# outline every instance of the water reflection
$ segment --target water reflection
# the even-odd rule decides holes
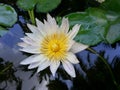
[[[37,74],[35,74],[31,77],[33,78],[29,78],[32,73],[31,71],[27,71],[27,72],[21,70],[19,66],[20,64],[19,65],[20,61],[21,61],[28,56],[24,55],[26,54],[21,53],[18,49],[17,43],[20,42],[20,38],[24,36],[24,31],[23,33],[22,29],[19,24],[15,24],[13,28],[11,28],[9,32],[1,38],[0,39],[0,58],[1,58],[5,61],[3,62],[8,62],[12,63],[15,70],[17,70],[12,74],[14,74],[14,78],[16,78],[20,80],[18,81],[12,80],[12,82],[9,82],[8,80],[1,82],[0,83],[0,89],[6,88],[3,90],[32,90],[32,88],[36,88],[36,89],[36,90],[43,90],[39,88],[40,89],[37,89],[37,88],[40,85],[38,79],[39,81]],[[18,87],[18,82],[20,86],[21,85],[22,86]],[[6,74],[10,74],[12,73],[8,73]]]
[[[39,74],[36,73],[35,69],[33,70],[28,70],[26,67],[28,66],[20,66],[20,61],[21,61],[27,57],[27,56],[24,52],[24,54],[18,50],[19,48],[17,45],[17,43],[21,41],[20,38],[24,36],[24,34],[23,30],[19,24],[15,24],[6,35],[5,35],[1,38],[0,39],[0,58],[2,58],[4,60],[0,62],[0,65],[3,65],[6,69],[6,67],[10,68],[4,73],[5,77],[7,77],[7,79],[2,80],[2,77],[0,73],[0,89],[5,90],[62,90],[60,89],[67,90],[86,90],[91,89],[96,90],[96,87],[93,85],[97,84],[91,81],[95,81],[94,80],[94,78],[93,74],[96,75],[98,74],[96,73],[102,69],[96,69],[94,68],[98,68],[96,63],[96,61],[97,63],[99,58],[94,54],[87,50],[81,52],[76,54],[80,61],[80,64],[75,65],[75,66],[77,77],[73,79],[74,78],[69,77],[64,71],[61,65],[57,72],[56,77],[52,77],[50,72],[48,68],[44,71],[43,71]],[[105,59],[107,59],[108,62],[112,67],[114,71],[115,64],[117,59],[119,61],[120,52],[120,44],[118,43],[111,46],[103,43],[99,44],[99,45],[92,47],[95,50],[99,53],[101,53]],[[115,69],[117,73],[116,78],[120,78],[117,76],[120,75],[118,72],[118,69]],[[25,23],[23,18],[22,18],[20,22]],[[101,83],[104,84],[109,83],[106,81],[105,80],[106,83]],[[105,75],[109,75],[108,73],[106,74],[103,72]],[[99,80],[95,82],[99,83],[98,82],[101,80]],[[117,65],[119,65],[119,63],[118,61]],[[120,79],[117,81],[120,82]],[[9,67],[9,65],[13,65],[11,66]],[[94,72],[94,73],[92,72],[93,70]],[[47,72],[47,76],[46,74]],[[45,77],[46,75],[46,79]],[[47,88],[46,86],[47,84]]]

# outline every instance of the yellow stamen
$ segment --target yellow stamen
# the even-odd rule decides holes
[[[51,50],[54,52],[58,52],[60,49],[59,44],[54,43],[51,47]]]
[[[66,54],[68,46],[68,38],[66,34],[62,33],[54,33],[54,34],[46,36],[43,40],[42,42],[40,51],[47,57],[48,57],[49,60],[63,60],[66,56]]]

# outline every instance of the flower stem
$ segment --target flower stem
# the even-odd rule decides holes
[[[87,48],[88,50],[95,54],[101,59],[108,69],[110,74],[113,81],[114,85],[118,87],[118,85],[116,81],[112,71],[109,65],[105,59],[94,50],[90,48]]]
[[[30,17],[30,19],[33,25],[35,25],[35,20],[34,13],[34,9],[30,10],[28,10],[28,13]]]

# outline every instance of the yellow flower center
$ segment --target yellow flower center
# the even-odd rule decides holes
[[[51,50],[54,52],[58,52],[60,49],[59,44],[55,43],[54,42],[52,46],[51,44]]]
[[[41,44],[41,50],[40,48],[41,53],[45,55],[49,60],[61,60],[65,59],[68,47],[68,38],[66,34],[62,33],[55,33],[51,35],[47,35],[46,38],[45,36]]]

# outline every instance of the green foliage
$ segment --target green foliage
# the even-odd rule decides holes
[[[68,17],[70,21],[70,26],[72,26],[76,24],[80,24],[82,25],[78,34],[75,38],[76,41],[79,42],[92,46],[93,45],[95,45],[101,42],[106,42],[112,44],[119,40],[120,40],[120,20],[117,19],[120,17],[120,16],[114,12],[110,12],[106,11],[96,8],[90,8],[85,11],[86,12],[82,12],[72,13],[65,16]]]
[[[0,4],[0,36],[4,35],[6,32],[7,32],[5,28],[10,27],[13,25],[14,25],[17,20],[17,14],[15,10],[13,10],[15,9],[11,7],[11,6],[3,4]],[[4,27],[4,28],[3,29],[3,27]]]
[[[2,36],[7,33],[7,30],[4,28],[0,26],[0,36]]]
[[[101,4],[102,9],[110,10],[118,12],[120,12],[120,0],[105,0],[105,2]]]
[[[70,25],[79,24],[83,25],[81,27],[81,31],[80,29],[78,36],[74,39],[82,43],[90,45],[94,45],[98,43],[103,40],[103,39],[105,35],[106,31],[105,29],[108,24],[107,18],[106,17],[104,13],[105,13],[104,11],[99,9],[94,8],[90,8],[88,9],[84,12],[80,13],[82,12],[77,13],[73,13],[66,16],[67,17],[68,17],[70,21]]]
[[[94,32],[91,30],[83,30],[79,32],[79,33],[75,38],[75,39],[77,42],[81,42],[88,45],[94,45],[100,42],[101,40],[101,39],[100,35],[98,35]]]
[[[54,9],[60,4],[61,0],[18,0],[17,3],[18,6],[22,9],[26,11],[31,10],[35,8],[37,12],[44,12],[45,13],[50,11]],[[36,4],[36,9],[35,7]]]
[[[44,12],[45,13],[50,11],[54,9],[60,4],[61,0],[38,0],[37,6],[36,7],[36,11],[39,12]]]
[[[1,26],[5,26],[6,28],[6,26],[11,27],[17,20],[17,13],[16,12],[11,6],[3,4],[0,4],[0,24]]]
[[[111,44],[116,42],[120,40],[120,18],[119,21],[115,21],[114,23],[110,25],[109,30],[106,37],[107,41]]]
[[[34,8],[37,2],[37,0],[18,0],[17,3],[18,6],[22,9],[28,11],[26,10],[30,10]]]

